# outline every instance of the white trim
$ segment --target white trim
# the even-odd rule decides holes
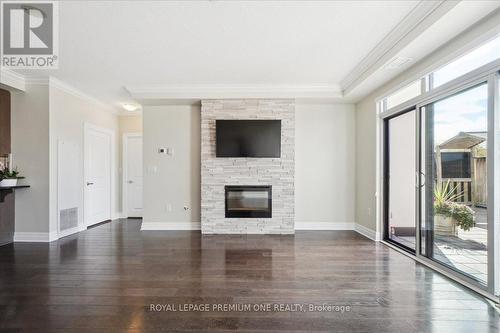
[[[384,172],[383,174],[384,166],[384,159],[383,157],[385,152],[384,149],[384,135],[383,131],[384,119],[380,117],[376,117],[376,159],[375,168],[376,192],[374,193],[375,203],[375,224],[376,234],[380,235],[384,232],[383,219],[383,204],[384,190],[383,186]],[[377,113],[379,113],[379,108],[383,107],[378,101],[376,104]]]
[[[386,110],[382,110],[379,114],[380,118],[385,118],[400,111],[414,106],[418,104],[423,105],[431,103],[439,99],[444,95],[450,94],[454,91],[462,91],[465,84],[473,85],[480,81],[486,81],[485,77],[491,73],[500,70],[500,59],[497,59],[452,80],[440,86],[425,92],[418,96],[398,105]],[[375,101],[378,102],[384,98],[380,97]]]
[[[112,215],[112,219],[111,220],[123,219],[127,218],[126,214],[123,212],[116,212]]]
[[[115,108],[93,97],[70,85],[52,76],[47,77],[43,76],[26,76],[2,67],[0,71],[0,83],[22,91],[26,91],[26,85],[48,85],[56,88],[82,100],[83,100],[100,107],[105,110],[113,114],[118,115],[119,111]]]
[[[65,230],[60,232],[57,238],[59,239],[65,237],[82,231],[86,229],[84,226],[77,225],[79,226],[69,229]]]
[[[325,222],[296,222],[295,225],[295,230],[354,230],[355,223],[348,222],[348,223]]]
[[[358,233],[374,241],[380,241],[380,233],[364,226],[357,223],[355,223],[355,225],[354,230]]]
[[[492,147],[489,148],[494,151],[493,160],[494,158],[493,167],[493,179],[488,186],[493,186],[493,196],[492,200],[497,204],[493,206],[492,221],[494,221],[493,228],[493,241],[492,243],[494,247],[493,252],[494,257],[493,270],[495,279],[494,284],[495,287],[493,291],[495,295],[500,295],[500,211],[500,206],[498,203],[500,196],[500,151],[499,147],[500,143],[500,74],[496,73],[493,78],[493,82],[490,81],[493,86],[493,127],[492,132],[494,136],[494,140],[492,140]]]
[[[55,231],[51,232],[15,232],[14,235],[14,242],[50,242],[54,241],[58,239],[57,233],[58,232]]]
[[[145,222],[143,221],[141,225],[141,231],[156,230],[201,230],[201,222]]]
[[[118,114],[118,110],[108,105],[89,95],[84,93],[76,88],[54,77],[49,77],[50,85],[73,96],[102,108],[107,111],[113,114]]]
[[[29,77],[25,76],[25,84],[28,85],[49,85],[50,83],[50,77],[29,76],[28,76]]]
[[[418,37],[427,29],[457,5],[460,1],[420,1],[401,22],[398,23],[375,47],[341,82],[341,86],[345,94],[349,93],[357,86],[362,83],[365,79],[383,66],[401,51],[405,47]]]
[[[83,159],[83,168],[84,172],[83,187],[84,194],[83,192],[83,225],[86,227],[92,226],[93,224],[87,224],[86,211],[87,192],[85,189],[85,184],[87,179],[86,154],[87,145],[86,144],[88,141],[88,131],[91,130],[97,131],[106,134],[110,136],[110,177],[111,177],[110,182],[110,209],[108,219],[111,220],[114,214],[114,204],[116,196],[115,185],[117,173],[116,168],[116,134],[115,130],[95,125],[88,122],[84,122],[84,138],[83,143],[84,147],[83,150],[84,154]]]
[[[0,84],[6,85],[7,86],[18,90],[25,91],[26,89],[26,85],[24,76],[17,73],[9,69],[2,67],[0,70]]]
[[[128,170],[126,160],[128,149],[127,139],[132,138],[143,138],[143,132],[127,132],[122,134],[122,215],[125,216],[124,218],[128,217],[127,193],[127,183],[126,179],[128,178]]]
[[[159,100],[168,99],[191,100],[214,99],[258,98],[265,98],[286,99],[290,98],[311,99],[337,99],[343,97],[342,91],[339,85],[304,85],[300,86],[294,85],[148,85],[146,86],[130,86],[125,88],[134,99],[154,99]]]

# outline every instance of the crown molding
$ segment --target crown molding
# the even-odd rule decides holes
[[[91,96],[52,76],[25,76],[8,69],[2,68],[1,69],[0,83],[22,91],[26,91],[26,85],[51,86],[57,88],[73,96],[88,102],[97,106],[113,114],[119,114],[117,109],[108,105]]]
[[[283,99],[295,98],[306,99],[341,99],[343,96],[339,85],[235,85],[151,85],[147,86],[130,86],[124,88],[130,93],[131,97],[137,100],[191,100],[214,99],[264,98]]]
[[[0,84],[4,85],[11,88],[18,90],[25,91],[25,80],[24,76],[4,67],[0,67]]]
[[[47,85],[47,87],[50,83],[50,77],[41,77],[29,76],[25,76],[25,81],[26,85]]]
[[[345,96],[346,95],[373,73],[382,67],[394,57],[401,50],[447,13],[457,5],[460,1],[456,0],[450,1],[443,0],[437,1],[428,1],[422,0],[411,10],[409,14],[390,31],[368,54],[340,83]]]
[[[68,84],[54,77],[49,77],[50,86],[54,87],[71,95],[95,105],[113,114],[117,115],[119,112],[115,108],[108,105],[89,95],[84,93],[83,92]]]

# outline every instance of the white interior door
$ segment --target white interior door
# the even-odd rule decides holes
[[[85,196],[85,223],[88,226],[111,219],[111,154],[112,134],[104,130],[100,130],[94,127],[86,126],[85,131],[85,178],[84,182]]]
[[[142,151],[143,143],[142,135],[126,135],[124,142],[124,171],[125,200],[127,216],[130,217],[142,217],[143,203],[143,155]]]

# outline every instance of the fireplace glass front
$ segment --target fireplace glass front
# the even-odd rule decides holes
[[[272,218],[272,186],[225,186],[225,217],[228,218],[234,217],[253,218]]]

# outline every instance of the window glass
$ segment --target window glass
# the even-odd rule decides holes
[[[422,218],[422,232],[425,236],[425,256],[486,285],[488,278],[488,231],[492,229],[489,224],[487,180],[488,88],[486,82],[425,106],[421,145],[423,154],[421,164],[425,180],[423,187]]]
[[[492,40],[455,60],[448,64],[433,72],[433,87],[437,87],[490,62],[500,58],[500,36]]]
[[[442,170],[442,178],[471,178],[471,166],[470,168],[471,161],[470,152],[441,152]]]

